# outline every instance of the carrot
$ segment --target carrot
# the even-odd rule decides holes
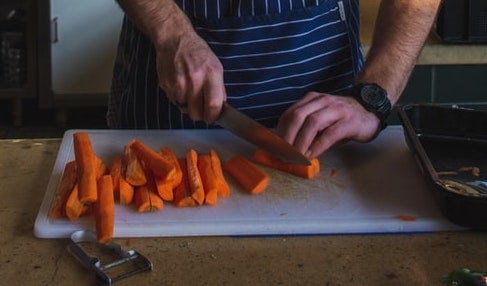
[[[164,147],[160,149],[160,153],[162,157],[166,159],[173,167],[175,171],[174,177],[169,180],[173,183],[173,187],[175,187],[181,183],[183,175],[181,168],[178,162],[178,159],[176,155],[172,149],[168,147]]]
[[[197,203],[191,195],[190,190],[189,181],[187,173],[187,165],[186,158],[177,159],[179,164],[183,175],[181,183],[173,190],[173,202],[176,207],[189,207],[196,206]]]
[[[205,198],[204,203],[210,205],[217,205],[217,199],[219,184],[218,178],[212,168],[211,160],[210,155],[203,154],[205,155],[199,155],[197,163],[198,169],[201,176],[203,187],[205,194]]]
[[[66,216],[70,221],[74,221],[78,219],[82,214],[84,210],[84,204],[80,202],[79,197],[79,189],[78,184],[76,184],[71,191],[71,192],[66,201],[65,206],[65,212]]]
[[[173,201],[173,184],[172,180],[168,180],[154,176],[154,179],[158,195],[164,200],[167,201]]]
[[[147,180],[145,176],[145,172],[143,168],[141,163],[132,149],[130,145],[126,145],[125,148],[125,176],[125,180],[134,186],[140,186],[146,184]]]
[[[142,186],[137,186],[135,189],[135,196],[134,194],[135,202],[135,207],[138,212],[146,212],[155,211],[159,210],[163,208],[163,201],[157,194],[153,192],[147,184]]]
[[[253,161],[262,165],[277,169],[297,176],[305,178],[310,179],[317,175],[320,171],[320,164],[318,159],[316,158],[311,159],[311,165],[305,165],[295,164],[283,161],[273,156],[269,153],[261,149],[258,149],[254,151],[252,158]]]
[[[97,181],[98,199],[94,206],[95,208],[95,225],[97,234],[97,238],[98,242],[103,243],[108,243],[112,239],[114,227],[115,217],[115,206],[113,190],[113,181],[111,175],[104,175]]]
[[[212,168],[217,180],[218,180],[218,196],[225,197],[231,196],[230,195],[231,191],[229,186],[224,176],[222,168],[222,164],[218,154],[214,149],[209,150],[209,155],[211,160],[211,164]]]
[[[98,179],[102,176],[108,173],[108,168],[107,167],[99,157],[95,155],[94,157],[95,161],[96,177]]]
[[[118,195],[119,203],[122,205],[129,205],[133,202],[134,198],[134,187],[127,182],[124,178],[120,177],[119,180],[119,190]]]
[[[244,190],[251,194],[258,194],[264,191],[267,187],[269,183],[269,176],[253,164],[249,160],[242,156],[236,155],[223,164],[223,169],[229,173]]]
[[[110,165],[109,172],[112,177],[113,185],[113,189],[116,196],[117,198],[119,195],[119,185],[120,179],[122,175],[122,166],[123,162],[122,157],[121,155],[116,155],[112,160]]]
[[[189,149],[186,155],[187,167],[187,172],[190,189],[191,195],[199,205],[203,204],[205,197],[205,193],[200,173],[198,169],[198,153],[193,149]]]
[[[63,174],[55,195],[49,214],[49,218],[56,219],[61,218],[66,216],[64,206],[66,201],[74,187],[77,182],[77,176],[76,163],[73,159],[73,161],[68,162],[65,166]]]
[[[143,161],[145,166],[153,171],[156,176],[167,179],[171,179],[175,174],[174,166],[158,153],[153,150],[140,141],[138,140],[132,140],[129,145],[130,147],[135,153],[140,160]]]
[[[155,180],[158,193],[161,198],[166,201],[173,201],[173,189],[181,183],[183,175],[177,157],[173,151],[173,150],[168,147],[161,147],[160,152],[161,156],[170,163],[173,167],[175,171],[173,178],[162,178],[154,174],[154,180]]]
[[[88,133],[84,132],[77,132],[73,134],[73,141],[75,157],[77,164],[79,180],[78,181],[78,195],[81,203],[92,203],[96,201],[97,197],[97,186],[96,179],[98,171],[95,160],[95,156]]]

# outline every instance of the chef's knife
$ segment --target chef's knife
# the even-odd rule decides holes
[[[234,108],[225,102],[220,116],[216,123],[222,127],[230,131],[234,134],[269,152],[278,158],[284,161],[304,165],[310,165],[310,160],[282,138],[272,131]]]

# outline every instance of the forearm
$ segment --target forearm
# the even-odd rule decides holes
[[[441,0],[385,0],[381,2],[375,27],[372,45],[369,51],[362,74],[357,79],[358,82],[373,82],[377,83],[386,89],[393,104],[397,102],[404,88],[413,69],[434,21]]]
[[[184,13],[173,0],[116,0],[129,18],[136,24],[139,29],[151,39],[154,44],[164,43],[168,38],[189,33],[195,33],[191,23]]]

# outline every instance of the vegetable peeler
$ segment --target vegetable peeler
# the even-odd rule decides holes
[[[153,266],[150,260],[134,250],[123,250],[121,246],[113,242],[102,244],[97,242],[96,233],[88,230],[81,230],[74,232],[71,236],[71,242],[68,246],[68,250],[85,268],[95,271],[98,285],[112,285],[112,283],[136,274],[152,270]],[[97,257],[89,255],[86,251],[88,249],[96,249],[104,256],[110,257],[112,260],[105,264],[102,264],[101,260]]]

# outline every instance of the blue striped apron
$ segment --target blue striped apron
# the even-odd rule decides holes
[[[223,65],[225,86],[229,103],[266,126],[274,127],[283,111],[309,91],[343,94],[349,90],[363,65],[363,61],[359,39],[359,12],[357,0],[206,0],[181,0],[177,2],[187,14],[199,35],[206,40]],[[202,122],[194,122],[168,101],[163,91],[158,87],[155,59],[155,51],[150,41],[125,17],[122,29],[115,66],[107,116],[107,124],[113,128],[161,129],[180,128],[210,128],[215,127]]]

